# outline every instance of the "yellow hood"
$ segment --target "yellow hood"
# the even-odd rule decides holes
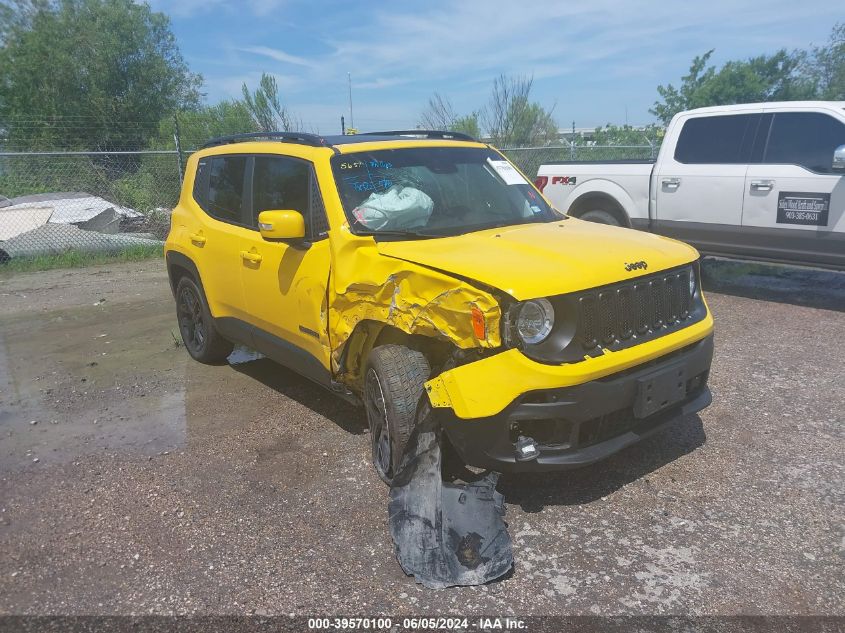
[[[419,264],[471,279],[506,292],[518,300],[568,293],[625,280],[691,262],[698,257],[697,250],[684,243],[643,232],[598,224],[571,218],[550,223],[518,225],[486,230],[458,236],[424,240],[379,242],[377,247],[380,254]],[[626,264],[646,261],[647,268],[626,269]]]

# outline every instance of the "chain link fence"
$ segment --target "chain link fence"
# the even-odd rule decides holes
[[[205,139],[191,139],[187,145],[179,138],[178,129],[174,137],[176,149],[133,151],[97,151],[0,152],[0,266],[9,261],[29,258],[54,257],[73,252],[83,259],[96,254],[136,251],[159,252],[169,227],[171,209],[178,202],[185,156]],[[546,147],[513,147],[502,151],[532,179],[540,165],[550,161],[588,160],[653,159],[656,151],[654,146],[613,146],[573,145]],[[183,153],[179,147],[189,148]]]
[[[564,161],[603,161],[626,160],[654,160],[659,147],[654,145],[625,145],[605,146],[573,143],[565,146],[519,147],[502,149],[501,151],[529,177],[533,179],[537,175],[539,167],[546,163]]]
[[[178,199],[180,188],[180,157],[176,151],[142,151],[134,152],[0,152],[0,265],[13,259],[48,257],[73,252],[87,254],[160,249],[169,227],[170,212]]]

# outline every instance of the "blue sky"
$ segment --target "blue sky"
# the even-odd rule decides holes
[[[347,71],[352,75],[355,125],[362,130],[414,127],[429,96],[436,90],[450,99],[460,115],[478,108],[486,101],[494,77],[502,73],[534,75],[533,99],[553,110],[560,127],[592,127],[610,122],[630,124],[644,124],[654,121],[648,111],[657,96],[656,85],[680,80],[693,57],[715,47],[714,62],[825,43],[834,23],[845,20],[845,9],[828,0],[760,0],[754,3],[731,0],[645,2],[634,0],[591,0],[587,2],[502,2],[491,0],[392,2],[329,2],[293,0],[149,0],[153,8],[169,14],[182,51],[192,70],[203,74],[208,102],[239,95],[242,83],[255,86],[263,71],[275,75],[287,104],[307,127],[324,134],[339,132],[339,117],[348,114]]]

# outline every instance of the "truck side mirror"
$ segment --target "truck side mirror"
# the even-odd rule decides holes
[[[835,149],[833,157],[832,168],[835,171],[845,171],[845,145],[841,145]]]

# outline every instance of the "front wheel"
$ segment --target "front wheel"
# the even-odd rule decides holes
[[[424,354],[401,345],[385,345],[375,348],[370,354],[364,380],[364,401],[370,430],[373,465],[378,475],[385,483],[390,484],[400,464],[403,453],[415,424],[420,401],[423,396],[424,383],[430,376],[430,366]]]

